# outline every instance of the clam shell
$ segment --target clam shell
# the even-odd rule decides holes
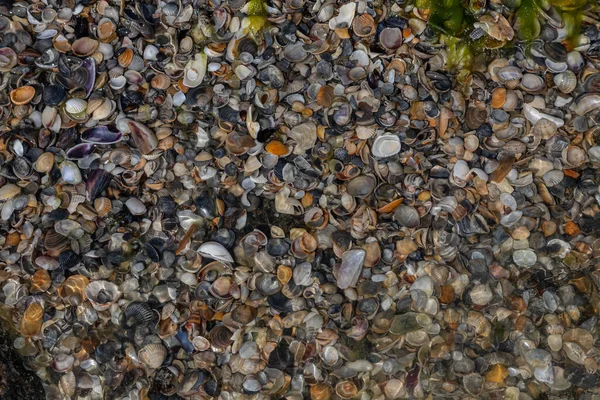
[[[40,332],[42,325],[42,319],[44,312],[43,308],[38,302],[34,302],[29,305],[24,314],[21,320],[19,329],[22,334],[27,337],[31,337],[36,335]]]
[[[71,45],[71,49],[75,55],[80,56],[89,56],[93,54],[98,48],[99,42],[96,40],[88,37],[84,37],[75,40]]]
[[[11,91],[10,94],[10,98],[13,104],[18,105],[24,105],[30,103],[34,96],[36,92],[34,86],[22,86],[18,88]]]
[[[395,135],[388,135],[390,134],[377,137],[374,141],[371,149],[374,156],[384,158],[393,156],[399,153],[401,149],[401,143],[399,137]]]
[[[568,94],[572,92],[576,88],[577,84],[577,78],[575,74],[571,71],[566,71],[561,73],[554,76],[553,80],[557,88],[563,93]]]
[[[155,369],[160,367],[167,356],[168,352],[164,345],[157,343],[153,343],[143,346],[138,352],[138,356],[141,362],[145,364],[148,368]]]

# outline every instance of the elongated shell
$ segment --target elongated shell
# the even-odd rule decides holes
[[[211,242],[204,242],[197,250],[202,256],[220,261],[229,262],[233,262],[233,259],[231,255],[224,246],[217,242]]]
[[[183,85],[190,88],[194,88],[200,85],[202,82],[206,73],[207,67],[207,56],[203,53],[197,53],[194,59],[190,60],[184,69],[184,74]]]

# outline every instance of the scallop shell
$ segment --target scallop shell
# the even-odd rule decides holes
[[[352,25],[353,32],[360,37],[368,37],[374,34],[376,29],[376,25],[375,21],[371,15],[367,14],[362,14],[354,19]]]

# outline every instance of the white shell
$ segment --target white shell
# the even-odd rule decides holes
[[[401,143],[399,137],[395,135],[391,134],[392,135],[385,135],[377,137],[374,142],[372,146],[372,152],[374,156],[379,157],[389,157],[395,155],[399,153],[401,149]]]
[[[87,101],[80,99],[76,98],[72,98],[68,100],[67,101],[65,105],[65,110],[68,114],[76,116],[81,114],[85,112],[87,108]]]
[[[202,244],[196,251],[202,256],[220,261],[228,262],[232,262],[234,261],[231,255],[225,247],[218,242],[210,241]]]
[[[76,164],[70,161],[65,161],[61,164],[60,168],[62,179],[67,183],[73,185],[79,184],[82,180],[82,176],[80,171]]]
[[[190,60],[184,69],[184,76],[183,85],[190,88],[194,88],[200,85],[202,82],[206,73],[207,65],[207,57],[204,53],[200,53],[195,55],[195,59]]]
[[[143,57],[146,60],[152,61],[156,61],[158,57],[156,57],[159,52],[158,48],[152,45],[148,45],[144,50]]]
[[[103,311],[108,309],[112,304],[118,300],[121,294],[116,285],[112,283],[107,281],[100,280],[98,281],[94,281],[89,283],[85,290],[86,296],[91,302],[93,307],[98,311]],[[106,292],[109,296],[109,301],[103,303],[99,302],[98,295],[102,291]]]
[[[561,119],[541,112],[529,104],[524,104],[523,109],[525,117],[533,124],[537,123],[540,119],[546,119],[551,121],[555,123],[558,128],[564,126],[564,121]]]
[[[333,30],[337,28],[349,28],[354,18],[356,10],[356,2],[349,2],[340,8],[337,16],[329,21],[329,27]]]

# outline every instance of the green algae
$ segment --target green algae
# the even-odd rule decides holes
[[[417,7],[430,10],[429,23],[435,28],[445,34],[455,36],[459,35],[465,28],[466,23],[471,21],[470,14],[466,12],[466,8],[462,1],[463,0],[417,0]]]
[[[246,13],[247,15],[245,23],[249,30],[254,34],[258,33],[268,25],[267,13],[267,4],[266,0],[250,0],[246,5]]]
[[[540,27],[538,18],[539,12],[535,3],[534,0],[522,0],[521,3],[516,12],[516,17],[519,22],[519,28],[517,31],[517,35],[521,40],[528,41],[534,40],[540,34]]]

